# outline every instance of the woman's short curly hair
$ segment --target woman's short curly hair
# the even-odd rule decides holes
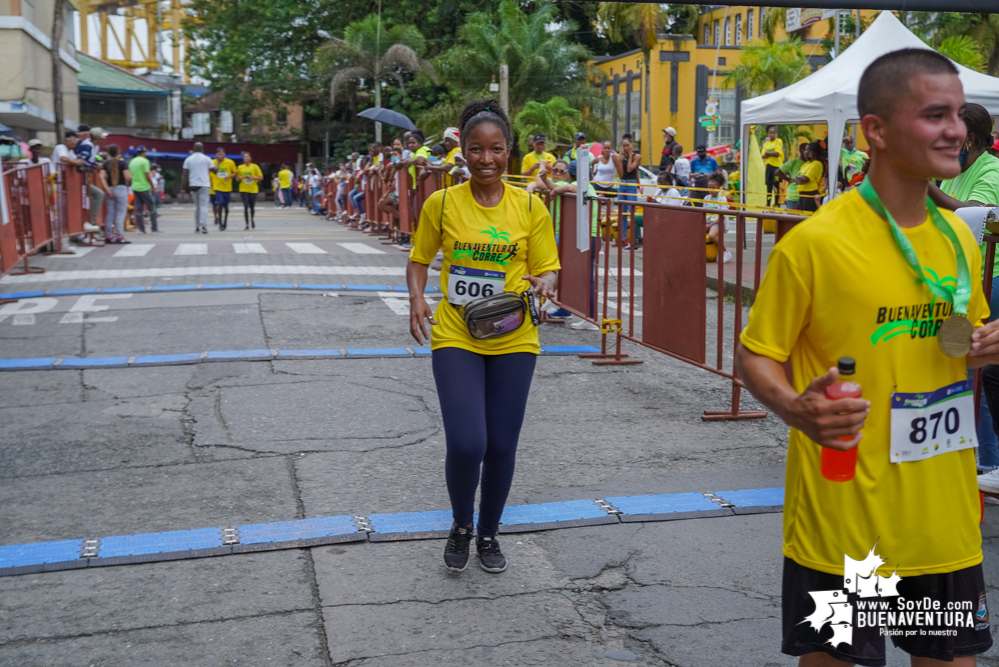
[[[466,105],[461,114],[459,120],[460,135],[462,148],[465,148],[466,137],[476,127],[484,123],[491,123],[501,129],[508,147],[512,146],[512,134],[510,122],[505,112],[497,100],[490,98],[485,98],[470,102]]]

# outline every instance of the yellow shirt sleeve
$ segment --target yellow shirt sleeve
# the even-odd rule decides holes
[[[413,247],[409,257],[411,261],[426,265],[431,264],[442,246],[440,222],[444,192],[443,190],[434,193],[427,199],[422,208],[418,226],[413,239]]]
[[[787,361],[802,331],[808,326],[812,303],[812,293],[810,275],[803,276],[804,271],[796,266],[786,253],[787,247],[778,244],[773,251],[749,316],[749,323],[740,336],[740,342],[751,352],[768,357],[780,363]],[[781,243],[786,243],[787,237]]]
[[[531,228],[528,243],[528,270],[530,274],[535,276],[548,271],[557,271],[561,268],[554,236],[554,230],[551,217],[547,207],[537,201],[531,201]]]

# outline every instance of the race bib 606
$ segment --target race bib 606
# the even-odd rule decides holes
[[[448,301],[455,305],[464,305],[476,300],[503,292],[506,276],[504,272],[484,270],[452,265],[450,269],[448,283]]]
[[[961,450],[977,446],[972,381],[966,380],[949,385],[928,393],[893,393],[891,397],[891,440],[890,461],[896,463],[925,460],[944,453]]]

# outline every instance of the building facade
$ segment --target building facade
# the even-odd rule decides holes
[[[0,51],[3,55],[4,76],[0,78],[0,122],[8,126],[23,140],[38,138],[48,145],[54,145],[56,135],[52,78],[51,39],[54,11],[64,11],[66,29],[59,47],[61,66],[63,113],[65,125],[74,129],[80,119],[77,75],[80,69],[76,56],[71,4],[62,0],[0,0]]]
[[[737,87],[725,88],[722,81],[739,62],[744,45],[764,38],[763,19],[766,8],[747,6],[723,7],[704,5],[693,35],[661,35],[656,48],[651,54],[648,84],[650,95],[647,109],[645,96],[646,76],[643,53],[638,50],[593,60],[593,64],[605,73],[605,80],[596,84],[613,100],[606,118],[616,146],[624,133],[632,134],[643,148],[649,143],[651,130],[651,151],[643,150],[645,164],[658,164],[663,128],[672,127],[677,130],[677,140],[687,152],[699,145],[734,145],[739,139],[739,103],[745,94]],[[829,20],[823,20],[794,33],[802,38],[809,66],[813,71],[827,63],[827,54],[821,43],[829,28]],[[715,101],[720,121],[715,132],[709,133],[699,122],[709,100]],[[786,40],[788,36],[782,25],[774,34],[777,41]],[[864,11],[865,20],[876,13]]]

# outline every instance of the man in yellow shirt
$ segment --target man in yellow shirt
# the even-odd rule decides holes
[[[777,205],[779,196],[779,181],[776,176],[778,171],[784,162],[784,150],[782,140],[777,136],[778,130],[776,125],[768,125],[767,130],[767,138],[761,149],[766,171],[766,177],[767,205]]]
[[[546,171],[550,169],[555,160],[554,155],[545,151],[546,143],[546,138],[543,134],[537,133],[532,138],[532,152],[527,155],[523,158],[521,167],[523,176],[536,177],[542,166]]]
[[[983,325],[989,314],[980,279],[981,258],[968,227],[952,213],[938,210],[926,197],[929,180],[950,178],[960,172],[959,154],[966,131],[958,113],[965,98],[957,70],[947,59],[928,49],[904,49],[880,57],[869,66],[859,83],[858,108],[874,156],[866,183],[836,199],[789,232],[775,247],[735,358],[739,375],[753,394],[790,426],[784,504],[783,653],[800,657],[799,666],[885,665],[885,633],[912,658],[913,667],[974,667],[975,655],[991,648],[979,524],[980,506],[976,477],[974,408],[968,369],[999,362],[999,321]],[[827,398],[838,378],[837,359],[852,356],[864,398]],[[850,481],[833,481],[822,463],[855,448],[856,460]],[[953,611],[902,616],[918,599],[924,612]],[[783,364],[789,361],[794,379],[789,382]]]
[[[282,164],[281,169],[278,173],[279,184],[282,191],[283,202],[282,203],[282,208],[291,208],[293,200],[292,180],[293,175],[287,164]]]
[[[259,192],[259,183],[264,177],[258,165],[252,162],[252,158],[250,152],[244,152],[242,156],[243,162],[236,170],[239,181],[239,190],[244,207],[245,229],[255,228],[254,216],[256,199]]]
[[[217,168],[217,173],[211,173],[213,190],[213,202],[215,209],[216,223],[223,232],[227,227],[233,179],[236,173],[235,163],[227,157],[224,149],[220,147],[216,152],[216,157],[212,162]]]

